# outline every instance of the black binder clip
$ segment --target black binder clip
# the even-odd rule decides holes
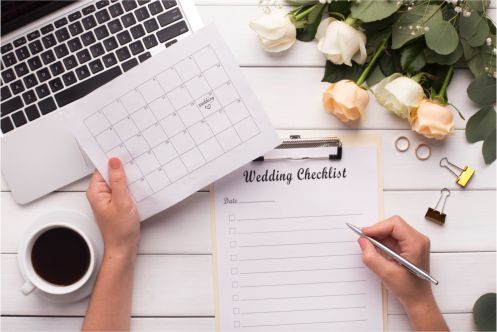
[[[266,160],[294,160],[317,159],[342,160],[343,149],[342,144],[339,138],[334,137],[314,138],[303,138],[299,135],[291,135],[289,139],[284,139],[282,144],[275,148],[278,149],[309,148],[327,147],[336,148],[336,152],[322,157],[288,157],[266,158],[263,156],[254,159],[255,162],[258,162]]]

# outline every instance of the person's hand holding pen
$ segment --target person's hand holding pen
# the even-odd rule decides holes
[[[393,260],[381,254],[370,241],[361,237],[358,241],[362,251],[362,259],[365,265],[381,278],[386,288],[400,301],[409,317],[414,330],[426,330],[439,331],[448,329],[434,298],[430,282],[426,280],[419,278]],[[415,230],[399,216],[395,216],[369,227],[362,228],[363,233],[379,241],[425,271],[429,271],[430,242],[429,238]]]

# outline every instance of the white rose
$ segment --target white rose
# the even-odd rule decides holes
[[[259,18],[250,22],[249,27],[257,33],[260,42],[265,50],[269,52],[281,52],[290,48],[296,41],[296,28],[285,11],[278,9],[272,9],[269,13],[265,14]]]
[[[376,85],[374,89],[376,98],[379,103],[388,110],[394,113],[398,116],[405,119],[409,118],[409,115],[413,109],[417,108],[424,97],[424,92],[422,86],[415,81],[398,73],[397,73],[385,78]]]
[[[327,56],[327,59],[338,65],[345,64],[352,67],[351,59],[352,60],[359,64],[364,64],[367,56],[366,47],[366,35],[362,32],[354,28],[348,24],[330,17],[323,20],[319,26],[316,34],[316,38],[318,41],[318,49]]]

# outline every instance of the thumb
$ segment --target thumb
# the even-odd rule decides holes
[[[396,264],[386,258],[379,253],[371,242],[365,238],[361,237],[358,241],[362,252],[362,260],[365,265],[382,279],[385,280],[391,273],[392,269],[394,269]]]
[[[111,188],[112,194],[112,199],[119,203],[124,201],[128,199],[129,195],[128,190],[125,173],[121,161],[117,158],[111,158],[108,163],[109,167],[109,183]]]

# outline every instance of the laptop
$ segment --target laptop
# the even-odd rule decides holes
[[[105,84],[141,63],[202,27],[202,22],[191,0],[162,0],[86,1],[7,1],[1,0],[1,23],[2,29],[1,46],[1,165],[2,173],[16,201],[21,204],[27,203],[90,174],[95,168],[64,124],[63,113],[68,110],[73,102],[84,97],[96,89],[105,89]]]

